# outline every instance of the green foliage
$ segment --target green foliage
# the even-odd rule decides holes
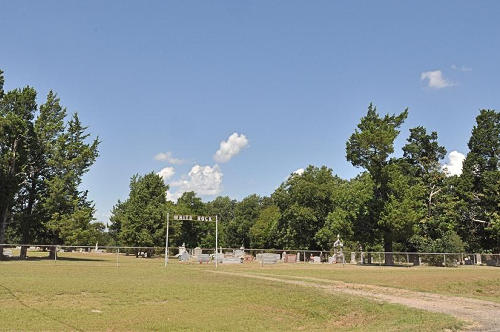
[[[26,165],[28,158],[30,137],[33,131],[33,125],[32,121],[35,115],[37,109],[36,98],[36,91],[30,87],[26,87],[22,89],[16,89],[3,94],[0,100],[0,188],[3,188],[0,192],[0,243],[5,243],[5,235],[7,223],[15,203],[15,196],[20,191],[21,185],[26,177]],[[2,77],[2,88],[3,86],[3,75]]]
[[[101,236],[103,225],[92,224],[94,210],[92,202],[88,201],[86,192],[80,189],[81,179],[98,157],[98,138],[88,143],[89,135],[76,114],[65,124],[66,110],[61,107],[59,99],[55,93],[50,90],[44,103],[38,108],[36,101],[36,90],[30,87],[3,92],[3,75],[0,70],[0,188],[0,242],[4,244],[6,231],[12,239],[25,243],[86,244]],[[9,220],[9,228],[6,227]]]
[[[247,197],[237,204],[234,213],[234,217],[227,225],[225,229],[225,234],[226,244],[231,247],[238,247],[242,246],[246,247],[250,247],[250,230],[259,216],[261,207],[262,200],[259,196],[254,194]]]
[[[135,175],[131,178],[130,185],[130,191],[128,199],[124,203],[119,202],[113,210],[112,221],[118,225],[113,226],[113,231],[119,230],[118,234],[118,238],[121,244],[131,246],[163,246],[166,228],[166,194],[168,187],[159,176],[154,173],[149,173],[143,176]]]
[[[362,118],[355,131],[346,143],[346,158],[355,166],[360,166],[368,170],[377,184],[381,185],[381,178],[383,167],[388,163],[388,158],[394,151],[394,141],[399,134],[399,128],[407,117],[408,111],[406,110],[398,115],[385,115],[382,119],[377,112],[376,107],[370,104],[366,116]]]
[[[320,168],[312,166],[308,166],[302,175],[296,174],[292,174],[272,195],[273,200],[280,210],[281,216],[278,222],[277,229],[277,246],[287,249],[297,248],[302,249],[318,249],[330,240],[324,231],[320,237],[318,242],[317,234],[325,224],[328,214],[334,209],[334,194],[338,188],[344,181],[332,174],[332,170],[324,166]]]
[[[374,182],[374,196],[370,205],[371,215],[369,227],[364,232],[378,232],[382,234],[384,238],[384,247],[385,251],[392,251],[392,244],[394,235],[392,227],[386,222],[382,221],[381,214],[383,213],[385,204],[390,200],[389,193],[388,183],[391,170],[386,169],[389,163],[388,157],[394,152],[394,141],[399,133],[398,129],[407,117],[408,111],[406,110],[398,115],[387,115],[380,117],[374,106],[370,103],[366,116],[361,119],[358,127],[346,143],[346,158],[355,166],[360,166],[366,169],[369,173]]]
[[[470,250],[500,250],[500,221],[499,216],[500,204],[500,113],[493,110],[481,110],[476,119],[476,124],[473,129],[468,145],[470,150],[463,164],[463,173],[459,178],[457,193],[462,200],[460,225],[459,233],[467,243]]]
[[[260,212],[259,216],[253,225],[250,229],[251,248],[271,248],[275,247],[275,238],[277,234],[277,226],[281,215],[278,207],[274,205],[270,205],[270,206],[263,208]]]
[[[365,172],[353,179],[339,184],[332,193],[333,210],[328,215],[323,226],[318,232],[315,237],[319,245],[324,249],[332,248],[338,234],[344,240],[344,245],[351,246],[357,249],[360,243],[364,246],[375,242],[375,232],[365,232],[370,223],[369,205],[373,198],[373,188],[374,184],[369,174]]]
[[[189,247],[192,248],[199,246],[208,247],[214,247],[215,241],[215,233],[212,238],[212,234],[208,233],[209,229],[214,228],[215,230],[215,225],[207,223],[186,221],[178,221],[173,226],[174,230],[175,228],[173,240],[177,245],[184,243]],[[206,211],[205,206],[201,199],[193,192],[186,192],[178,199],[175,211],[177,214],[188,215],[204,215]]]
[[[438,138],[437,132],[433,132],[429,135],[424,127],[418,125],[418,127],[410,129],[410,135],[407,140],[408,142],[402,149],[404,158],[414,170],[413,174],[416,176],[425,177],[437,171],[441,174],[439,161],[443,159],[446,154],[446,149],[438,144],[437,140]]]
[[[224,197],[220,196],[214,199],[214,200],[207,203],[207,214],[211,216],[218,216],[219,222],[219,239],[219,246],[228,247],[226,237],[227,231],[226,229],[230,221],[233,220],[237,203],[237,201],[232,199],[227,196]],[[208,234],[213,234],[213,231],[210,233],[210,228]]]
[[[427,239],[426,246],[422,249],[426,252],[441,253],[459,253],[464,252],[465,248],[463,241],[457,233],[451,230],[444,234],[442,238],[434,239],[436,240]],[[444,257],[440,255],[428,255],[423,257],[423,261],[435,266],[442,266],[444,263]],[[453,266],[459,258],[454,255],[447,255],[446,266]]]
[[[406,174],[404,167],[397,163],[392,163],[383,170],[386,172],[388,197],[384,205],[377,224],[384,229],[390,229],[392,233],[392,240],[399,242],[406,241],[412,234],[414,230],[414,226],[425,216],[425,202],[420,199],[424,196],[425,189],[423,185],[419,182],[412,184],[412,178]]]

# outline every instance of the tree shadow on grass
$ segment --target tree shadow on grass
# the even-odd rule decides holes
[[[410,264],[394,264],[390,265],[374,263],[366,263],[362,264],[358,264],[358,266],[367,267],[391,267],[408,268],[413,267],[416,265]]]
[[[58,256],[56,261],[80,262],[100,262],[109,261],[109,259],[94,258],[76,257],[70,257]],[[18,257],[7,257],[2,260],[3,261],[54,261],[54,259],[47,256],[45,257],[32,256],[28,256],[26,259],[22,259],[17,256]]]

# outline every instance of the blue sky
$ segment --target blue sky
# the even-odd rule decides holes
[[[20,2],[0,0],[0,68],[5,71],[7,90],[29,84],[39,90],[41,102],[49,89],[54,89],[70,112],[78,111],[82,120],[102,141],[99,158],[83,182],[98,209],[97,218],[104,222],[116,200],[127,198],[129,178],[134,174],[163,170],[174,196],[191,188],[201,193],[215,193],[240,199],[251,193],[268,195],[292,172],[309,164],[330,166],[340,177],[349,178],[360,172],[345,160],[345,142],[372,101],[381,113],[399,112],[408,106],[409,115],[397,144],[399,150],[408,135],[409,128],[419,125],[438,132],[440,142],[450,151],[467,152],[467,143],[475,117],[481,108],[499,108],[500,1],[440,1],[174,1],[26,1]],[[228,142],[214,160],[222,140]]]

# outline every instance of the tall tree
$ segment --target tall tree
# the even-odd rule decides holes
[[[119,223],[119,240],[121,244],[132,246],[163,246],[166,227],[166,194],[168,187],[157,174],[152,172],[143,176],[135,175],[131,178],[129,198],[124,202],[117,204],[113,210],[113,214],[111,220],[115,223]]]
[[[313,250],[321,248],[316,237],[317,232],[324,226],[327,216],[334,209],[333,200],[333,194],[336,188],[344,181],[332,174],[332,170],[324,166],[320,168],[312,166],[308,166],[302,174],[292,174],[285,183],[275,190],[272,196],[274,203],[280,208],[280,216],[277,228],[277,237],[278,245],[287,249],[309,249]],[[323,240],[319,243],[325,243]]]
[[[36,91],[30,87],[4,92],[3,86],[4,80],[2,70],[0,72],[0,243],[5,243],[7,226],[11,238],[26,244],[35,241],[42,243],[50,242],[55,243],[87,244],[90,238],[97,238],[104,225],[92,224],[94,210],[93,205],[87,198],[87,192],[80,189],[82,176],[87,172],[98,156],[98,138],[89,142],[89,134],[75,113],[65,126],[66,110],[62,108],[56,93],[49,91],[46,102],[38,109],[36,101]],[[21,257],[26,255],[26,245],[21,248]]]
[[[18,196],[17,203],[19,215],[19,232],[21,236],[20,241],[26,244],[31,243],[38,237],[44,238],[43,234],[45,230],[41,222],[51,216],[46,215],[40,205],[47,193],[47,183],[54,175],[54,167],[50,165],[54,157],[54,148],[59,138],[64,132],[64,119],[66,116],[66,110],[61,107],[59,99],[53,91],[49,91],[46,102],[40,106],[39,114],[34,123],[33,131],[30,131],[26,169],[26,180],[24,181]],[[27,246],[21,248],[21,258],[25,258]]]
[[[1,92],[0,107],[0,188],[3,188],[0,192],[0,245],[6,242],[6,231],[8,220],[12,218],[11,211],[15,203],[15,199],[21,185],[26,178],[26,164],[29,148],[29,140],[30,134],[33,130],[33,126],[32,122],[37,108],[36,99],[36,92],[32,87],[27,87],[10,91],[5,94],[3,92],[3,73],[0,71],[0,88]],[[0,258],[3,257],[3,246],[0,249]]]
[[[460,177],[459,188],[459,194],[465,203],[462,208],[462,217],[460,228],[460,234],[466,241],[470,250],[492,249],[499,250],[500,246],[500,113],[493,110],[481,110],[476,119],[476,124],[473,129],[471,137],[468,144],[469,152],[463,164],[463,172]]]
[[[42,210],[49,216],[45,224],[48,231],[46,240],[53,244],[75,244],[74,240],[79,239],[77,244],[85,244],[85,238],[78,234],[83,234],[87,232],[93,219],[94,209],[93,203],[87,199],[88,192],[80,190],[83,175],[88,172],[98,156],[99,139],[88,140],[90,135],[82,124],[76,112],[69,121],[65,132],[56,138],[53,154],[48,162],[53,173],[45,182],[47,186],[47,191],[42,203]]]
[[[411,251],[419,251],[423,252],[436,250],[442,248],[451,252],[452,248],[447,249],[441,244],[436,246],[436,242],[447,236],[452,236],[456,231],[456,221],[459,217],[455,212],[458,202],[454,190],[453,179],[448,179],[440,163],[446,154],[446,149],[438,144],[438,136],[436,132],[428,133],[423,126],[410,129],[410,135],[403,149],[404,154],[400,164],[410,178],[410,184],[415,188],[420,188],[412,199],[421,204],[415,206],[415,214],[421,216],[416,220],[412,234],[405,238],[403,249]]]
[[[368,171],[372,178],[374,183],[374,198],[371,205],[371,229],[367,227],[366,232],[370,232],[377,230],[381,232],[384,240],[384,251],[389,252],[393,252],[393,242],[394,238],[393,225],[384,221],[381,217],[385,204],[389,201],[389,195],[387,167],[389,163],[389,157],[394,151],[394,141],[399,134],[399,128],[407,117],[409,111],[405,110],[397,115],[386,115],[382,117],[376,112],[376,107],[370,104],[366,115],[362,118],[355,131],[346,143],[346,158],[355,166],[362,167]],[[386,264],[393,264],[393,258],[391,254],[386,254]]]

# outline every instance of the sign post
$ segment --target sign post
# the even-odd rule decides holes
[[[166,234],[165,251],[165,267],[167,266],[168,260],[168,248],[169,230],[169,214],[167,211],[167,223]]]
[[[218,217],[216,214],[215,225],[216,223],[216,228],[215,245],[215,266],[217,270],[218,262]]]

